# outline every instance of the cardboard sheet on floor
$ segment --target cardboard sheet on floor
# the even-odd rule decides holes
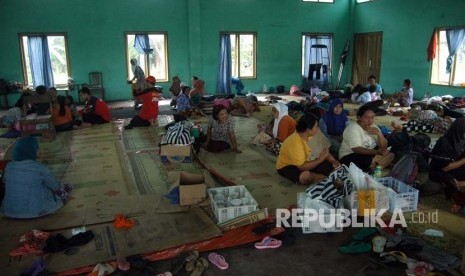
[[[134,217],[159,213],[170,213],[186,211],[188,208],[170,204],[168,199],[159,194],[143,195],[142,196],[134,195],[115,196],[96,204],[78,211],[74,207],[66,211],[66,206],[55,214],[36,219],[24,220],[16,220],[0,218],[0,235],[11,233],[16,233],[20,234],[34,229],[38,229],[44,231],[49,231],[108,222],[112,222],[117,213],[121,213],[129,217]]]
[[[78,247],[79,251],[72,255],[63,254],[64,252],[51,254],[47,261],[47,267],[52,272],[58,272],[67,270],[78,267],[115,260],[119,256],[127,256],[131,255],[157,251],[189,243],[198,242],[222,235],[221,231],[209,217],[199,207],[193,207],[187,212],[148,215],[135,218],[136,224],[132,229],[122,230],[114,228],[112,224],[104,224],[87,227],[86,230],[93,230],[95,237],[91,242],[84,246]],[[65,233],[67,237],[71,235],[70,230]]]
[[[249,225],[224,232],[223,235],[206,240],[189,244],[185,244],[167,249],[154,252],[149,252],[143,256],[151,262],[173,258],[182,252],[196,250],[200,252],[204,252],[237,246],[262,240],[265,236],[274,236],[282,233],[286,230],[282,228],[275,228],[263,234],[256,234],[251,230],[261,225],[261,222],[257,222]],[[63,276],[83,274],[92,271],[93,266],[85,266],[74,269],[58,273],[58,276]],[[268,223],[274,221],[270,218],[263,221]],[[253,247],[253,243],[249,246]]]

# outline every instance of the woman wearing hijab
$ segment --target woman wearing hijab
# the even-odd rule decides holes
[[[33,136],[27,136],[18,140],[13,151],[13,161],[9,162],[5,169],[4,179],[5,185],[5,194],[0,211],[5,217],[26,219],[39,217],[56,212],[60,208],[64,205],[64,202],[67,198],[71,189],[69,185],[61,185],[55,178],[47,166],[37,161],[36,162],[39,148],[37,138]]]
[[[343,102],[340,98],[336,98],[331,101],[328,111],[322,116],[322,120],[325,126],[320,126],[320,128],[330,141],[331,145],[330,150],[336,157],[339,151],[342,140],[342,136],[345,128],[349,121],[347,116],[343,111]]]
[[[281,147],[282,142],[290,135],[295,132],[296,127],[296,123],[294,119],[288,114],[288,106],[282,103],[278,102],[278,103],[273,104],[272,111],[272,115],[274,119],[271,122],[272,132],[267,134],[272,135],[272,139],[265,142],[266,147],[268,151],[270,151],[276,155],[278,155]]]
[[[295,132],[296,127],[296,123],[294,119],[288,114],[288,106],[283,103],[278,102],[278,103],[273,104],[272,110],[272,114],[274,119],[272,122],[273,127],[272,132],[272,137],[281,142],[282,142],[290,135]]]
[[[465,207],[465,193],[458,190],[458,187],[465,186],[465,118],[457,118],[451,125],[446,134],[439,139],[432,150],[431,156],[429,177],[433,180],[444,184],[444,192],[447,198],[452,200],[454,204],[451,210],[456,213],[461,212],[465,214],[464,205]]]

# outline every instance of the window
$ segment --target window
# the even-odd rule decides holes
[[[357,0],[357,3],[362,3],[374,1],[375,0]]]
[[[447,70],[448,59],[449,55],[449,49],[446,34],[446,29],[438,29],[436,33],[437,37],[437,41],[435,49],[436,57],[432,60],[431,78],[430,80],[432,84],[435,84],[449,86],[458,86],[465,87],[465,81],[465,28],[461,29],[454,29],[456,35],[455,39],[451,37],[451,41],[455,41],[451,44],[457,46],[457,50],[455,55],[451,56],[450,61],[451,61],[450,70]]]
[[[332,59],[333,39],[331,34],[302,34],[302,77],[307,78],[309,80],[316,81],[320,87],[325,87],[331,81]]]
[[[130,61],[133,57],[138,61],[138,65],[143,69],[146,77],[150,75],[154,76],[158,82],[165,82],[169,80],[168,71],[167,35],[167,33],[126,33],[127,64],[127,75],[128,79],[133,79],[133,73],[131,67]],[[136,35],[138,39],[136,44]],[[143,39],[148,37],[148,40]]]
[[[328,3],[332,3],[335,1],[333,0],[302,0],[305,2],[313,2]]]
[[[19,34],[21,54],[23,67],[24,85],[30,87],[35,87],[39,85],[54,86],[58,88],[64,88],[68,86],[69,71],[67,41],[66,34],[60,33],[56,34]],[[32,42],[38,38],[44,42],[39,44],[42,46],[49,46],[47,47],[43,47],[41,54],[48,52],[48,56],[50,59],[51,69],[53,78],[53,82],[47,82],[42,76],[48,74],[44,71],[34,71],[34,77],[31,62],[35,60],[42,62],[44,58],[48,59],[42,55],[38,56],[29,51],[36,49],[38,44]],[[47,70],[46,68],[42,70]]]
[[[242,79],[252,78],[256,78],[256,34],[246,33],[230,33],[231,47],[231,66],[232,76],[236,76]]]

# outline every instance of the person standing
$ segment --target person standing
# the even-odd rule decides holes
[[[131,65],[131,69],[133,73],[133,78],[130,80],[128,80],[128,84],[132,84],[135,79],[135,84],[136,84],[132,89],[133,94],[132,96],[134,97],[134,87],[136,91],[141,91],[145,89],[145,74],[142,68],[138,65],[137,60],[136,58],[132,58],[130,61]],[[134,108],[137,109],[140,102],[134,98],[134,104]]]

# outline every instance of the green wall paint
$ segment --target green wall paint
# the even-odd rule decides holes
[[[334,33],[334,51],[333,84],[339,68],[338,60],[347,39],[352,39],[354,32],[383,31],[383,55],[380,80],[387,91],[399,88],[404,78],[410,77],[419,96],[420,91],[443,92],[456,95],[463,94],[463,89],[446,88],[429,85],[429,65],[426,61],[426,49],[433,28],[439,26],[465,25],[460,14],[465,8],[465,3],[460,0],[449,0],[447,8],[437,0],[431,1],[411,0],[407,1],[393,0],[379,0],[372,3],[354,5],[354,0],[336,0],[334,4],[305,3],[299,0],[161,0],[156,1],[138,0],[127,1],[119,0],[38,1],[16,0],[0,0],[0,31],[2,38],[0,49],[0,78],[23,81],[19,48],[18,33],[33,32],[66,32],[68,36],[69,58],[71,75],[77,83],[88,82],[88,72],[102,71],[108,100],[120,100],[130,98],[129,88],[125,81],[126,77],[124,33],[138,31],[163,31],[168,33],[169,76],[179,75],[184,82],[189,83],[191,75],[197,75],[206,80],[206,88],[209,94],[213,94],[216,86],[217,59],[219,46],[219,32],[224,31],[251,31],[257,33],[257,79],[245,80],[246,91],[260,91],[264,83],[268,86],[301,84],[301,33],[308,32]],[[345,83],[350,79],[351,53],[341,82]],[[160,83],[168,94],[169,83]]]
[[[446,1],[434,0],[425,1],[421,0],[379,0],[371,3],[355,5],[353,19],[353,33],[383,31],[383,37],[382,56],[380,82],[387,93],[391,93],[401,88],[404,79],[409,78],[412,82],[416,99],[422,99],[426,92],[432,92],[432,95],[443,95],[464,96],[465,88],[454,88],[430,84],[431,63],[427,61],[427,48],[435,27],[465,26],[465,18],[463,14],[465,10],[465,0],[450,0]]]

